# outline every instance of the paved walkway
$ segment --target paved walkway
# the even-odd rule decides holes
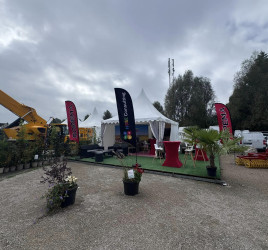
[[[45,200],[40,198],[48,188],[39,182],[43,171],[39,169],[0,181],[0,249],[103,249],[220,249],[268,249],[268,208],[268,194],[267,189],[268,169],[248,169],[233,164],[233,157],[222,158],[222,176],[228,185],[224,186],[204,182],[144,173],[140,187],[140,194],[133,197],[123,195],[122,170],[74,162],[69,164],[73,170],[73,174],[77,177],[80,188],[77,193],[76,203],[71,206],[52,216],[44,216]]]

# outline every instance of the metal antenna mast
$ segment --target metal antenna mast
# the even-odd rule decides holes
[[[172,71],[172,83],[174,83],[174,75],[175,71],[174,66],[174,59],[172,59],[172,68],[173,66]]]
[[[168,67],[169,81],[169,88],[170,86],[170,58],[168,58]]]
[[[174,66],[174,59],[172,59],[172,71],[170,67],[171,67],[170,60],[170,58],[168,58],[168,59],[168,67],[169,81],[169,88],[171,85],[171,75],[172,77],[172,85],[174,82],[174,75],[175,71]]]

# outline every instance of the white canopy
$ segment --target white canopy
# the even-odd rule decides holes
[[[134,113],[135,119],[136,124],[144,124],[149,123],[153,134],[157,141],[158,142],[163,142],[165,123],[171,124],[170,141],[178,141],[178,123],[169,119],[163,115],[154,107],[152,103],[148,98],[143,89],[140,94],[133,102]],[[115,134],[114,131],[114,125],[119,123],[118,115],[111,118],[102,121],[102,131],[104,146],[108,146],[104,144],[110,144],[109,147],[114,141]],[[112,124],[113,126],[107,126]]]
[[[178,123],[169,119],[163,115],[156,109],[148,98],[143,89],[142,90],[139,96],[134,100],[133,101],[133,105],[135,118],[135,122],[138,123],[142,123],[152,121],[163,121],[167,123],[173,124],[178,126]],[[102,123],[107,124],[118,124],[119,122],[118,115],[115,116],[109,119],[102,121]]]
[[[79,125],[79,127],[88,128],[94,128],[95,130],[96,135],[96,139],[100,140],[101,136],[101,124],[102,118],[101,114],[99,114],[96,108],[97,107],[95,107],[92,114],[84,121],[82,123],[80,120]]]
[[[81,122],[81,127],[91,128],[94,127],[101,127],[101,124],[102,118],[101,114],[99,114],[96,108],[97,107],[95,107],[92,114],[83,122]]]

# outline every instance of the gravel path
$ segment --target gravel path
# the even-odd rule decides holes
[[[257,249],[268,249],[268,183],[268,169],[250,169],[240,166],[235,166],[233,156],[221,157],[223,179],[229,185],[225,186],[204,182],[145,173],[140,184],[140,193],[136,196],[130,197],[123,195],[122,172],[123,170],[74,162],[68,162],[78,180],[79,187],[75,204],[52,216],[45,216],[45,200],[40,198],[48,188],[39,182],[43,172],[41,168],[0,181],[0,249],[97,249]]]

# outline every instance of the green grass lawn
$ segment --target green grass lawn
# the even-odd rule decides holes
[[[137,161],[143,169],[148,170],[161,172],[179,174],[199,177],[203,177],[210,178],[207,174],[206,166],[208,165],[208,162],[200,161],[196,161],[196,165],[194,168],[193,162],[189,156],[185,165],[180,168],[162,166],[163,162],[158,159],[152,160],[154,159],[150,157],[138,156]],[[103,162],[97,164],[107,165],[111,165],[122,166],[119,160],[114,157],[105,157]],[[136,163],[136,156],[126,156],[124,160],[124,165],[130,167]],[[84,158],[80,159],[79,157],[70,157],[70,159],[75,160],[79,160],[79,161],[95,163],[95,158]],[[219,163],[219,159],[216,157],[216,166],[218,166],[217,171],[216,179],[221,179]],[[179,157],[181,162],[184,163],[184,155],[180,153]]]

